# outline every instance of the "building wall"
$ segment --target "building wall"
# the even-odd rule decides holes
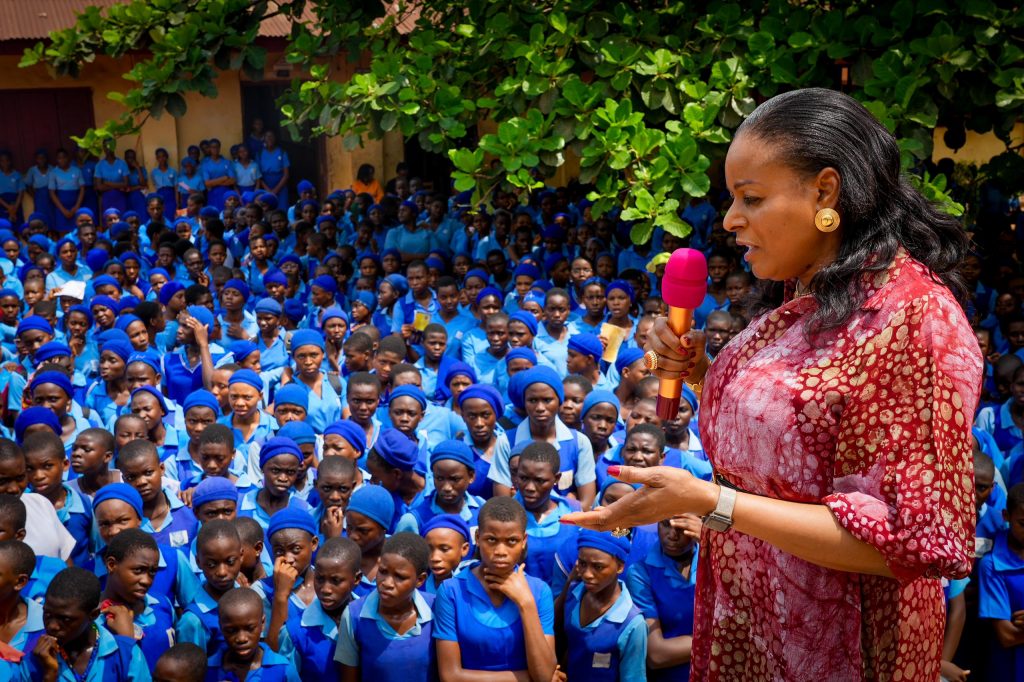
[[[946,128],[935,128],[934,135],[933,160],[937,161],[947,157],[959,163],[970,163],[983,164],[995,156],[1002,153],[1006,150],[1005,144],[992,133],[980,134],[971,131],[967,131],[965,146],[955,152],[944,145],[943,138]],[[1024,122],[1020,122],[1015,126],[1012,136],[1013,145],[1024,144]]]

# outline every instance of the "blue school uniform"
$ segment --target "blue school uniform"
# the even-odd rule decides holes
[[[568,653],[567,672],[568,679],[595,682],[642,682],[646,681],[647,626],[643,615],[633,602],[625,585],[620,581],[621,593],[609,610],[587,625],[581,625],[580,612],[585,587],[581,582],[569,591],[564,607],[564,619]]]
[[[166,390],[165,394],[177,403],[183,403],[190,394],[203,387],[202,368],[202,363],[198,362],[194,367],[189,365],[186,349],[182,348],[165,354],[163,358],[163,377]],[[214,365],[223,354],[214,355],[211,349]]]
[[[263,651],[262,659],[259,667],[248,672],[246,676],[246,682],[301,682],[293,664],[286,658],[271,650],[267,644],[261,642],[259,646]],[[228,650],[226,645],[209,658],[205,682],[212,682],[237,681],[237,677],[223,668],[223,659]]]
[[[190,194],[205,191],[206,187],[202,174],[197,170],[193,175],[189,176],[183,171],[180,172],[177,179],[177,186],[178,194],[180,198],[178,208],[183,209],[187,208],[187,199]]]
[[[37,555],[33,572],[21,594],[24,598],[42,603],[44,599],[46,589],[53,577],[66,568],[68,564],[54,557]]]
[[[77,202],[79,193],[83,185],[82,171],[75,166],[70,166],[66,170],[56,166],[51,168],[48,180],[48,189],[55,192],[61,205],[66,210],[72,210]],[[54,204],[53,209],[56,229],[61,232],[69,232],[75,229],[75,219],[73,214],[71,218],[65,217]]]
[[[417,614],[415,626],[401,636],[379,614],[379,594],[375,591],[366,598],[350,604],[343,614],[339,628],[335,661],[346,666],[360,668],[360,679],[367,682],[408,682],[436,680],[437,676],[433,640],[433,597],[417,591],[413,592],[413,601]]]
[[[148,594],[171,605],[181,607],[191,602],[200,588],[199,582],[194,573],[190,570],[189,561],[181,550],[164,545],[158,544],[159,557],[158,570]],[[103,561],[97,561],[92,569],[102,582],[105,586],[107,570]],[[98,546],[97,555],[104,548]]]
[[[170,509],[159,528],[154,528],[149,518],[143,518],[141,529],[151,534],[158,543],[174,547],[181,547],[188,546],[198,530],[198,522],[191,509],[184,504],[177,496],[165,488],[162,493],[167,501]]]
[[[258,424],[251,434],[247,439],[241,431],[233,426],[232,421],[232,415],[227,415],[218,419],[218,423],[226,426],[232,429],[234,436],[236,449],[241,449],[243,452],[247,450],[254,444],[259,448],[268,439],[273,436],[277,428],[277,423],[275,419],[261,410]]]
[[[200,589],[196,594],[194,600],[187,605],[177,622],[175,630],[177,641],[193,643],[206,651],[208,656],[213,655],[226,644],[219,626],[218,613],[218,602],[204,589]]]
[[[84,163],[78,164],[82,172],[83,184],[85,191],[82,206],[90,209],[95,214],[99,214],[97,197],[94,187],[94,177],[97,159],[87,159]]]
[[[626,584],[633,600],[646,619],[658,619],[664,638],[672,638],[693,634],[693,618],[698,552],[695,546],[690,566],[689,580],[683,578],[674,559],[663,553],[660,543],[651,547],[644,560],[633,565],[627,573]],[[689,663],[668,668],[649,671],[652,682],[675,682],[689,680]]]
[[[24,174],[24,184],[27,189],[33,189],[33,196],[34,212],[45,216],[48,227],[55,227],[54,218],[55,210],[49,195],[49,175],[54,167],[48,166],[44,171],[34,165]]]
[[[136,632],[142,634],[142,638],[137,640],[137,644],[150,668],[154,668],[158,658],[175,643],[174,614],[169,604],[148,594],[143,612],[135,616],[134,621]],[[102,629],[106,627],[106,616],[100,613],[95,622]]]
[[[69,667],[63,657],[58,656],[58,682],[108,682],[115,680],[122,682],[149,682],[151,678],[150,667],[141,650],[131,638],[115,635],[104,627],[98,627],[95,654],[83,675],[79,675]],[[22,660],[23,679],[32,680],[43,680],[43,671],[35,656],[27,656]],[[40,632],[30,638],[26,644],[26,651],[33,650],[39,638],[44,632]]]
[[[1008,529],[1008,524],[1003,518],[1003,512],[1006,508],[1007,494],[1000,486],[994,485],[988,498],[977,512],[976,533],[976,551],[978,555],[987,554],[992,548],[996,537]]]
[[[427,446],[431,450],[445,440],[455,439],[459,433],[468,433],[468,427],[462,417],[448,407],[438,405],[428,402],[421,422],[418,431],[425,433]]]
[[[141,216],[146,214],[146,191],[135,189],[127,192],[127,198],[129,209],[136,212]],[[148,176],[145,168],[140,166],[135,170],[129,170],[128,177],[128,183],[131,187],[140,185],[148,186]]]
[[[284,367],[288,364],[289,356],[286,347],[284,334],[280,333],[276,339],[268,346],[261,335],[257,335],[255,343],[260,353],[261,370],[265,371],[270,371]]]
[[[432,315],[431,322],[443,325],[446,329],[448,334],[448,342],[445,352],[445,357],[457,359],[461,359],[463,339],[472,329],[479,327],[479,321],[471,314],[462,310],[450,321],[444,321],[439,312]],[[428,396],[432,394],[428,392]]]
[[[525,642],[518,607],[507,598],[500,606],[494,606],[485,588],[471,570],[478,562],[473,562],[440,585],[434,605],[434,624],[433,637],[438,640],[458,642],[463,669],[489,671],[516,671],[527,670]],[[550,588],[541,580],[527,573],[526,579],[535,601],[544,634],[554,636],[554,609]]]
[[[596,482],[596,474],[592,444],[586,436],[564,424],[560,418],[556,418],[555,435],[560,456],[560,474],[554,490],[562,495],[575,491],[580,486]],[[513,487],[507,457],[499,461],[496,457],[491,472],[492,480],[508,487]],[[515,429],[508,433],[509,442],[512,447],[520,441],[533,440],[530,431],[529,420],[525,419]]]
[[[9,204],[13,203],[17,198],[19,193],[25,191],[25,184],[21,173],[13,169],[8,173],[4,173],[0,170],[0,199]],[[21,223],[21,210],[19,206],[19,215],[11,215],[7,213],[6,209],[0,208],[0,218],[6,219],[13,224]]]
[[[21,596],[21,600],[26,604],[26,621],[19,631],[15,633],[8,643],[12,647],[31,656],[31,650],[24,649],[29,639],[45,632],[45,628],[43,618],[43,611],[41,603]],[[6,679],[1,676],[0,679]]]
[[[112,183],[125,183],[130,171],[124,159],[116,159],[112,162],[102,159],[97,162],[93,178]],[[103,212],[113,207],[123,213],[127,208],[127,195],[125,191],[118,189],[103,191],[100,197],[100,208]]]
[[[566,334],[565,340],[560,341],[551,336],[544,323],[540,323],[534,342],[534,346],[537,352],[538,357],[545,356],[549,362],[563,380],[568,374],[567,364],[568,360],[568,339],[570,335]]]
[[[409,531],[419,534],[420,530],[436,516],[446,513],[436,503],[436,491],[433,491],[409,507],[408,511],[400,518],[395,528],[395,532]],[[459,512],[459,516],[470,526],[471,540],[477,525],[477,519],[483,500],[471,494],[467,491],[464,496],[462,507]]]
[[[56,511],[58,518],[75,540],[75,546],[70,557],[75,566],[87,568],[91,562],[90,533],[93,523],[93,515],[91,503],[78,491],[73,489],[68,485],[64,483],[65,499],[64,505]]]
[[[321,372],[320,385],[321,395],[317,396],[311,389],[308,393],[307,417],[305,421],[312,427],[315,433],[322,434],[327,427],[341,419],[341,398],[325,374]]]
[[[289,155],[279,146],[272,150],[268,150],[264,146],[254,160],[258,161],[264,184],[270,188],[275,187],[284,178],[284,171],[290,167]],[[278,205],[283,207],[289,205],[289,191],[286,183],[277,194]]]
[[[334,658],[338,637],[338,624],[322,607],[317,598],[302,613],[300,618],[288,620],[280,634],[280,644],[279,653],[291,659],[297,669],[305,679],[333,679],[336,675]]]
[[[208,157],[201,162],[199,171],[205,183],[209,183],[209,181],[226,177],[233,178],[233,163],[223,156],[216,160],[211,157]],[[224,197],[231,188],[230,186],[216,186],[210,188],[207,197],[207,205],[213,206],[219,211],[224,209]]]
[[[553,491],[550,498],[557,504],[554,509],[538,521],[532,512],[527,512],[527,527],[526,532],[529,539],[529,550],[525,562],[527,573],[550,585],[554,574],[555,554],[566,541],[576,537],[579,531],[577,527],[559,523],[560,518],[574,511],[580,511],[580,504],[575,500],[562,497]],[[523,506],[524,503],[521,493],[516,493],[515,499]]]
[[[1024,609],[1024,560],[1009,547],[1007,534],[1001,533],[996,539],[992,552],[984,556],[979,563],[978,573],[979,581],[979,618],[997,620],[1011,620],[1013,612]],[[991,639],[990,662],[990,680],[1015,680],[1024,679],[1024,646],[1020,645],[1004,649],[993,635]]]
[[[164,202],[164,219],[169,223],[173,220],[177,203],[175,190],[178,180],[178,171],[168,165],[167,170],[162,170],[158,167],[153,170],[150,174],[157,194],[160,195]]]
[[[257,502],[258,488],[253,488],[240,497],[238,505],[237,515],[249,517],[255,519],[265,531],[269,528],[270,516]],[[309,512],[311,508],[308,503],[300,498],[292,496],[289,500],[289,507]]]
[[[251,159],[247,166],[236,160],[233,164],[234,176],[237,182],[237,188],[238,192],[254,191],[257,184],[261,176],[261,170],[258,163]]]

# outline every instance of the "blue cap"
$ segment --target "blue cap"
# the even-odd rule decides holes
[[[396,429],[392,428],[386,428],[381,431],[372,449],[392,466],[404,471],[412,471],[418,460],[418,445],[405,435]]]
[[[133,352],[126,361],[126,365],[137,363],[142,363],[148,366],[158,375],[162,375],[161,359],[154,349],[148,349],[143,352]]]
[[[198,389],[190,393],[185,399],[182,406],[183,413],[187,414],[189,410],[195,407],[206,407],[214,411],[215,415],[220,416],[220,406],[216,396],[209,391],[204,389]]]
[[[262,392],[264,385],[263,381],[255,371],[248,369],[242,369],[234,372],[228,381],[228,386],[239,383],[248,385]]]
[[[538,384],[543,384],[550,387],[556,394],[560,402],[565,402],[564,391],[561,379],[555,371],[549,367],[540,365],[525,371],[515,374],[513,378],[522,376],[522,387],[519,396],[519,402],[525,405],[525,395],[526,391],[531,385]],[[512,398],[512,385],[510,380],[509,391],[510,400]]]
[[[412,384],[405,384],[393,390],[390,396],[390,400],[393,401],[397,398],[406,397],[412,398],[420,404],[421,409],[425,410],[427,406],[427,397],[421,388]]]
[[[539,363],[535,352],[531,349],[527,347],[518,347],[512,349],[506,354],[505,361],[506,367],[512,360],[521,359],[527,359],[534,367]]]
[[[430,531],[440,528],[453,530],[461,535],[472,545],[473,540],[469,526],[467,522],[459,516],[454,514],[439,514],[432,518],[420,528],[420,535],[425,538]]]
[[[359,513],[386,529],[390,529],[394,515],[394,501],[390,492],[380,486],[371,484],[362,486],[352,494],[346,511]]]
[[[465,402],[470,399],[478,399],[483,400],[489,404],[494,412],[496,417],[499,418],[503,415],[504,409],[502,397],[499,391],[492,386],[481,384],[473,384],[461,392],[458,398],[458,403],[461,409]]]
[[[116,279],[108,274],[102,274],[93,278],[92,282],[94,291],[102,286],[112,286],[119,290],[121,288]]]
[[[265,297],[256,304],[254,311],[257,314],[270,314],[278,316],[282,315],[282,307],[280,303],[273,298]]]
[[[473,452],[467,444],[460,440],[449,439],[441,442],[434,449],[430,457],[430,465],[433,466],[436,462],[444,460],[454,460],[468,467],[471,471],[475,469],[475,460]]]
[[[250,296],[250,290],[247,284],[241,279],[234,278],[227,281],[222,288],[222,292],[227,289],[234,289],[240,293],[244,301],[248,300]]]
[[[353,421],[346,419],[333,423],[325,429],[324,435],[337,435],[344,439],[355,449],[364,454],[366,450],[366,437],[364,429]]]
[[[537,266],[528,262],[521,262],[515,269],[512,277],[517,278],[520,276],[527,276],[534,280],[541,279],[541,272]]]
[[[377,297],[370,291],[361,290],[356,292],[353,300],[353,304],[357,302],[366,307],[371,313],[375,311],[377,306]]]
[[[289,404],[299,406],[308,411],[309,399],[309,391],[306,386],[298,382],[291,382],[277,389],[274,396],[275,405]]]
[[[14,429],[15,433],[15,440],[19,443],[23,442],[25,433],[28,428],[32,426],[41,424],[49,427],[55,434],[59,436],[63,434],[63,427],[60,421],[54,412],[48,408],[40,406],[32,406],[21,411],[15,421]]]
[[[49,322],[43,317],[36,315],[29,315],[21,320],[18,324],[16,330],[16,336],[20,336],[24,332],[32,330],[37,330],[42,331],[52,336],[55,332]]]
[[[324,335],[319,330],[311,329],[301,329],[294,332],[291,337],[290,343],[291,353],[294,355],[302,346],[314,346],[323,351],[325,347]]]
[[[532,336],[536,336],[538,329],[537,319],[531,312],[520,310],[512,314],[509,319],[510,322],[520,322],[526,326]]]
[[[175,281],[167,281],[160,289],[158,296],[160,303],[165,306],[169,305],[171,299],[179,292],[184,291],[186,287],[182,283]],[[190,306],[190,308],[195,307],[200,307],[198,306]],[[154,274],[151,270],[150,275]]]
[[[582,529],[579,534],[577,540],[578,549],[587,548],[592,548],[606,553],[621,561],[626,561],[630,552],[631,546],[629,537],[616,537],[609,532],[600,532],[588,529]]]
[[[320,275],[312,279],[311,286],[316,286],[332,294],[337,294],[338,288],[336,279],[330,275]]]
[[[146,393],[156,398],[164,414],[167,415],[169,411],[163,395],[154,387],[146,385],[141,385],[133,390],[130,395],[129,404],[136,395],[143,393]]]
[[[690,387],[683,383],[682,387],[681,398],[685,400],[690,404],[692,412],[696,415],[699,410],[699,402],[695,392]]]
[[[468,378],[474,383],[478,381],[476,373],[472,366],[464,362],[458,361],[449,364],[445,372],[441,382],[443,386],[447,387],[453,378],[459,376],[464,376]]]
[[[95,511],[103,502],[110,500],[120,500],[130,505],[136,512],[140,519],[144,518],[143,505],[143,501],[139,493],[131,486],[125,483],[118,482],[116,483],[109,483],[99,489],[93,497],[92,506]]]
[[[204,478],[195,488],[192,497],[192,509],[197,510],[203,505],[209,502],[221,500],[229,500],[237,504],[238,500],[238,491],[235,483],[228,478],[217,476]]]
[[[309,511],[289,506],[277,512],[271,517],[267,530],[267,537],[272,539],[275,534],[282,530],[295,529],[305,532],[312,536],[317,536],[317,528],[314,519]]]
[[[316,434],[311,426],[306,421],[292,421],[287,423],[278,430],[277,435],[283,438],[289,438],[299,445],[308,444],[314,444],[316,441]]]
[[[592,390],[586,397],[583,403],[580,415],[581,420],[585,416],[590,409],[601,403],[607,403],[614,406],[617,415],[621,408],[620,402],[616,396],[612,391],[604,390]]]
[[[289,438],[276,436],[267,440],[260,449],[259,456],[259,465],[261,469],[266,465],[267,461],[279,455],[290,455],[296,458],[301,465],[304,458],[302,453],[297,444]]]
[[[123,361],[127,363],[128,359],[135,353],[134,349],[129,342],[120,338],[115,337],[104,339],[100,346],[100,352],[110,352],[116,354]]]
[[[253,353],[258,351],[257,344],[250,340],[237,340],[230,344],[230,350],[236,362],[242,362]]]
[[[620,375],[624,369],[643,358],[644,352],[642,349],[629,347],[621,347],[614,364],[617,371]]]
[[[269,269],[264,275],[262,279],[264,286],[273,283],[284,285],[288,284],[287,276],[283,271],[276,269]]]
[[[284,304],[283,307],[284,314],[291,320],[296,323],[302,320],[306,315],[307,310],[305,305],[301,301],[294,299],[287,299]]]
[[[62,390],[70,397],[74,395],[74,389],[71,381],[67,374],[63,372],[54,370],[37,373],[33,378],[29,386],[30,393],[34,392],[37,387],[44,384],[52,384],[57,386]]]
[[[568,341],[568,349],[592,358],[595,363],[599,362],[603,351],[603,346],[596,335],[589,333],[579,333],[571,336]]]
[[[40,346],[35,352],[33,358],[36,363],[42,363],[59,357],[72,356],[71,348],[63,343],[54,341],[50,341]]]
[[[622,280],[615,280],[608,285],[606,289],[606,296],[616,289],[623,291],[631,301],[631,303],[635,302],[635,294],[633,288],[629,283]]]
[[[103,295],[96,295],[90,300],[89,305],[90,309],[94,309],[97,307],[105,307],[111,310],[116,314],[120,312],[120,306],[117,300],[109,296]]]

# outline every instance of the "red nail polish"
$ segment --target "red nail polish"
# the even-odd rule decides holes
[[[608,475],[614,477],[618,477],[620,470],[620,465],[613,465],[608,467],[607,471]]]
[[[560,523],[566,525],[577,526],[576,522],[572,520],[565,517],[561,517],[559,520]]]

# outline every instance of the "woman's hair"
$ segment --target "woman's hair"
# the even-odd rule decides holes
[[[804,326],[808,337],[843,325],[863,303],[866,295],[859,285],[862,274],[886,271],[900,246],[929,269],[959,298],[964,287],[957,269],[970,244],[958,220],[940,210],[912,186],[900,170],[900,152],[896,139],[868,110],[851,97],[830,89],[810,88],[779,94],[759,106],[740,126],[735,136],[747,135],[770,142],[780,161],[800,174],[813,175],[828,167],[835,169],[841,178],[837,210],[841,217],[842,238],[837,259],[816,272],[809,286],[819,305]],[[763,312],[778,303],[779,286],[766,287],[760,300],[755,304],[756,312]]]
[[[370,164],[361,164],[357,171],[357,180],[363,183],[367,183],[373,176],[375,172],[374,167]]]
[[[481,507],[478,517],[478,526],[482,528],[486,521],[491,520],[501,523],[516,523],[521,529],[525,531],[527,524],[526,512],[524,507],[512,497],[492,497]]]

